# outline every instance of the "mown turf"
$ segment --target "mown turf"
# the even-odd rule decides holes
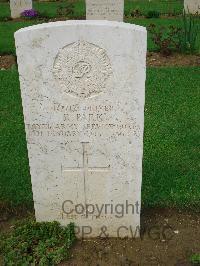
[[[33,25],[36,22],[32,21],[28,21],[26,22],[1,22],[0,25],[0,55],[5,54],[14,54],[16,53],[15,49],[14,32],[21,28]]]
[[[168,1],[160,0],[125,0],[125,14],[128,15],[132,10],[137,9],[143,14],[145,15],[149,10],[156,10],[160,12],[160,14],[181,14],[181,13],[183,9],[183,0],[172,0]],[[33,4],[33,8],[38,11],[42,13],[45,13],[49,17],[56,17],[57,15],[57,9],[61,6],[67,6],[69,2],[70,1],[46,2],[35,2],[34,0]],[[85,0],[77,0],[73,2],[74,8],[74,16],[81,16],[85,15]],[[10,17],[10,11],[9,4],[7,3],[0,3],[0,16],[1,20],[3,18]]]
[[[145,126],[144,153],[143,191],[143,201],[145,205],[159,205],[163,206],[170,205],[182,206],[185,207],[192,204],[200,204],[199,152],[200,128],[199,119],[200,73],[200,68],[152,68],[148,70],[146,91]]]
[[[0,151],[1,149],[0,158],[1,163],[0,172],[0,200],[11,202],[14,204],[21,204],[26,203],[28,206],[32,201],[32,196],[28,161],[23,119],[21,101],[19,86],[18,76],[18,72],[15,70],[11,70],[9,71],[0,71],[0,91],[1,95],[0,102],[1,119],[0,124]]]
[[[160,12],[160,14],[169,14],[174,15],[181,14],[183,9],[183,0],[172,0],[168,1],[162,0],[150,0],[152,1],[146,0],[125,0],[125,14],[128,15],[131,11],[137,9],[144,15],[148,14],[146,13],[151,10]]]
[[[145,119],[144,155],[143,172],[143,186],[142,201],[145,207],[152,206],[176,206],[185,207],[192,205],[200,206],[200,185],[199,170],[198,147],[200,127],[198,123],[199,113],[200,68],[195,67],[189,68],[150,68],[147,72]],[[0,88],[1,96],[0,100],[1,112],[0,143],[1,147],[0,201],[6,201],[10,203],[31,205],[32,201],[32,196],[25,137],[20,94],[19,89],[18,74],[16,70],[0,71]]]

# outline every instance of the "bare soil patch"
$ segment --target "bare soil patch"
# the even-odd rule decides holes
[[[142,226],[144,231],[146,229],[142,239],[93,239],[78,241],[72,250],[72,257],[68,262],[60,264],[63,266],[108,266],[113,265],[118,266],[137,266],[135,265],[148,266],[158,265],[163,266],[187,266],[192,265],[190,262],[190,256],[195,253],[200,253],[200,214],[196,214],[187,212],[183,212],[175,210],[158,210],[152,209],[145,212],[142,216]]]
[[[12,55],[0,55],[0,70],[9,69],[13,66],[11,65],[15,65],[16,63],[16,58]]]
[[[143,232],[141,238],[120,239],[106,238],[99,238],[84,240],[78,240],[71,250],[71,257],[67,262],[63,262],[60,266],[112,266],[110,265],[120,266],[191,266],[190,259],[191,255],[195,253],[200,253],[200,212],[196,213],[193,211],[182,211],[174,209],[149,209],[143,211],[141,218],[142,232]],[[33,217],[33,213],[29,213],[24,216],[11,217],[6,221],[1,220],[0,225],[0,231],[8,232],[13,229],[13,224],[22,219],[29,217]]]
[[[35,20],[33,21],[37,21],[39,23],[44,23],[60,21],[73,20],[86,20],[86,16],[84,15],[81,16],[77,16],[73,18],[68,17],[64,16],[51,18],[45,17],[47,18],[43,17],[38,18]],[[21,17],[19,18],[13,18],[15,19],[9,18],[5,19],[5,21],[14,22],[12,23],[19,22],[25,22],[29,21],[30,23],[31,19]]]
[[[147,65],[150,66],[160,67],[161,66],[200,66],[200,55],[193,55],[181,54],[175,53],[170,56],[163,56],[162,54],[158,53],[149,52],[147,55]]]

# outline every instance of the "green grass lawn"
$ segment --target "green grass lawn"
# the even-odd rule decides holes
[[[125,15],[129,14],[132,10],[136,9],[140,10],[141,13],[145,15],[149,10],[154,10],[158,11],[162,14],[170,13],[177,14],[181,14],[181,13],[183,9],[183,0],[172,0],[168,1],[164,0],[125,0]],[[57,15],[57,10],[59,6],[65,6],[67,5],[69,1],[65,0],[67,1],[52,2],[46,3],[48,2],[33,2],[33,7],[38,11],[43,13],[44,12],[49,17],[56,17]],[[74,2],[74,16],[81,16],[85,15],[85,0],[78,0]],[[1,20],[3,18],[10,17],[10,13],[9,4],[7,3],[0,3],[0,16]]]
[[[149,10],[155,10],[160,12],[160,14],[181,14],[183,10],[183,0],[172,0],[168,1],[164,0],[150,0],[152,1],[146,0],[125,0],[125,13],[126,15],[130,13],[131,10],[137,9],[144,15],[146,15]]]
[[[28,21],[26,22],[1,22],[0,25],[0,55],[5,54],[13,54],[17,53],[15,51],[14,32],[15,32],[21,28],[33,25],[36,23],[33,21]]]
[[[199,135],[200,130],[198,122],[199,114],[199,103],[200,69],[196,67],[184,68],[149,68],[147,72],[145,119],[143,178],[142,201],[145,207],[154,206],[171,206],[186,207],[190,205],[200,206],[200,191],[199,162],[197,154]],[[24,204],[28,206],[32,205],[32,196],[25,137],[21,102],[18,77],[18,71],[15,69],[7,71],[0,71],[0,88],[1,96],[0,100],[1,112],[0,142],[1,154],[0,195],[0,201],[19,205]]]

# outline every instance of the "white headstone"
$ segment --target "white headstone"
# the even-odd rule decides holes
[[[186,12],[187,13],[196,14],[200,14],[200,0],[184,0],[184,8]]]
[[[141,193],[143,141],[144,111],[146,59],[146,29],[142,27],[123,23],[103,21],[67,21],[38,25],[22,29],[15,33],[15,37],[25,124],[26,131],[35,210],[37,221],[50,221],[57,220],[63,225],[73,222],[80,228],[79,237],[85,232],[89,233],[84,237],[104,236],[101,229],[107,229],[105,233],[113,237],[131,235],[130,226],[133,233],[140,224],[140,215]]]
[[[32,0],[10,0],[10,4],[11,16],[13,18],[18,18],[20,17],[22,12],[25,10],[33,9],[32,8]]]
[[[89,20],[101,20],[120,21],[118,22],[123,21],[124,11],[124,0],[86,0],[86,19]]]

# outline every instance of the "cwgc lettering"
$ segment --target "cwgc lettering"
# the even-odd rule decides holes
[[[89,20],[101,20],[120,21],[118,22],[123,21],[124,9],[124,0],[100,0],[102,1],[96,0],[86,0],[86,19]]]
[[[33,9],[32,8],[32,0],[10,0],[10,4],[11,16],[13,18],[18,18],[20,17],[22,12],[25,10]]]
[[[22,29],[15,33],[15,37],[20,77],[20,83],[23,106],[34,201],[35,213],[37,221],[49,221],[58,220],[63,226],[73,221],[77,227],[90,227],[88,237],[100,236],[103,227],[106,231],[106,236],[118,237],[118,230],[121,226],[132,227],[135,231],[140,225],[140,217],[143,145],[144,107],[146,56],[146,31],[143,27],[116,22],[100,21],[68,21],[37,25]],[[86,213],[81,206],[118,206],[117,213],[120,208],[119,204],[137,204],[137,212],[124,212],[122,217],[113,212],[112,208],[105,208],[100,211],[95,208]],[[67,211],[69,207],[66,202],[72,202],[77,208],[76,212],[71,213]],[[119,236],[126,236],[127,232],[122,230]],[[81,237],[81,229],[76,234]]]

